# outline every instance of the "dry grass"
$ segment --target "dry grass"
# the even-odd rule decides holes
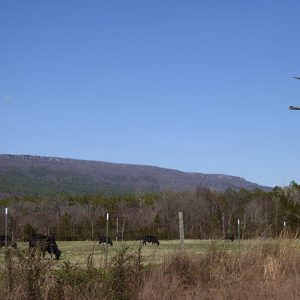
[[[98,266],[94,261],[98,259],[97,252],[85,257],[85,265],[72,264],[66,261],[59,263],[48,260],[42,260],[28,256],[24,250],[9,250],[6,254],[0,278],[1,295],[3,299],[139,299],[170,299],[174,300],[181,299],[285,299],[300,299],[300,291],[298,287],[300,283],[300,256],[297,240],[287,238],[287,236],[282,236],[277,241],[268,243],[260,240],[255,241],[241,252],[220,247],[218,243],[210,243],[204,252],[188,251],[182,254],[177,251],[170,252],[164,256],[160,263],[150,261],[152,256],[142,256],[143,249],[137,247],[131,248],[125,245],[118,247],[115,251],[106,269]]]
[[[300,282],[300,256],[295,241],[281,237],[276,243],[266,244],[258,241],[247,251],[242,252],[241,255],[211,248],[205,255],[184,255],[178,254],[171,257],[162,265],[152,270],[144,283],[143,289],[141,289],[138,295],[138,299],[257,299],[283,299],[287,297],[290,299],[300,299],[300,289],[297,288]]]

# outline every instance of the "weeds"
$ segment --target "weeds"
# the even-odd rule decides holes
[[[24,251],[17,250],[9,248],[5,250],[5,276],[3,277],[1,282],[2,288],[6,294],[6,299],[18,299],[18,297],[24,299],[41,299],[43,295],[44,288],[46,283],[46,279],[50,273],[52,262],[48,262],[32,256]]]
[[[133,252],[124,246],[117,250],[112,255],[107,268],[95,268],[94,252],[87,256],[85,268],[65,261],[61,266],[53,261],[30,256],[27,251],[11,249],[6,249],[2,272],[0,279],[1,299],[73,299],[115,299],[119,300],[134,299],[189,299],[264,299],[268,298],[277,299],[288,298],[295,299],[300,298],[300,291],[297,287],[300,283],[300,256],[293,239],[289,239],[284,235],[277,242],[267,243],[257,241],[254,246],[240,253],[217,250],[213,243],[208,251],[202,254],[188,253],[175,253],[171,255],[161,264],[151,264],[151,262],[144,262],[140,248]]]
[[[142,284],[142,273],[143,267],[141,255],[141,248],[139,247],[136,253],[132,254],[128,254],[128,247],[124,246],[118,250],[116,254],[112,259],[112,260],[109,272],[109,288],[110,286],[109,295],[114,299],[132,299],[136,294]]]

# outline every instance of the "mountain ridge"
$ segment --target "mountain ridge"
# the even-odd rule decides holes
[[[84,160],[68,158],[26,155],[0,154],[0,193],[21,193],[30,194],[34,193],[43,194],[61,193],[80,194],[86,193],[89,194],[101,193],[110,194],[121,194],[130,193],[138,191],[149,193],[154,193],[167,190],[178,191],[188,190],[199,186],[203,186],[218,191],[223,191],[229,188],[238,190],[241,189],[253,190],[257,189],[270,190],[271,188],[247,181],[241,177],[231,175],[219,174],[209,174],[193,172],[186,172],[178,170],[146,165],[117,163],[91,160]]]

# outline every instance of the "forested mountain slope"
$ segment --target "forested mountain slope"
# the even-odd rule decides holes
[[[139,191],[147,193],[149,192],[154,193],[166,190],[179,191],[189,190],[198,186],[204,186],[219,191],[223,191],[228,188],[253,190],[257,188],[268,190],[268,187],[264,187],[254,183],[249,182],[240,177],[218,174],[191,173],[151,166],[123,164],[94,161],[60,158],[25,155],[16,155],[2,154],[0,157],[0,194],[14,193],[39,194],[67,193],[74,194],[80,194],[85,193],[94,194],[98,193],[113,194],[120,194],[131,193]]]

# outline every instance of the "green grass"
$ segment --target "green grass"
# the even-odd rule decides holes
[[[59,265],[68,262],[83,267],[87,265],[89,255],[93,255],[94,266],[97,267],[104,264],[105,256],[105,244],[99,245],[98,241],[58,241],[57,243],[62,253],[60,260],[54,263]],[[260,240],[242,240],[239,245],[238,241],[233,242],[221,240],[185,240],[184,247],[185,252],[200,254],[205,252],[211,248],[227,251],[238,254],[240,251],[249,250],[249,248],[255,245],[258,241],[267,245],[275,242],[275,240],[268,240],[264,241]],[[171,240],[165,241],[161,241],[159,246],[148,244],[142,247],[141,253],[146,263],[154,263],[154,264],[162,262],[167,257],[180,251],[179,240]],[[136,251],[140,245],[140,241],[129,241],[121,242],[119,241],[108,247],[108,258],[112,257],[120,247],[124,246],[129,247],[129,251],[133,253],[137,253]],[[18,242],[18,249],[24,250],[28,249],[28,243],[24,242]],[[4,248],[0,252],[0,263],[4,258]],[[50,256],[47,252],[46,259],[50,259]]]

